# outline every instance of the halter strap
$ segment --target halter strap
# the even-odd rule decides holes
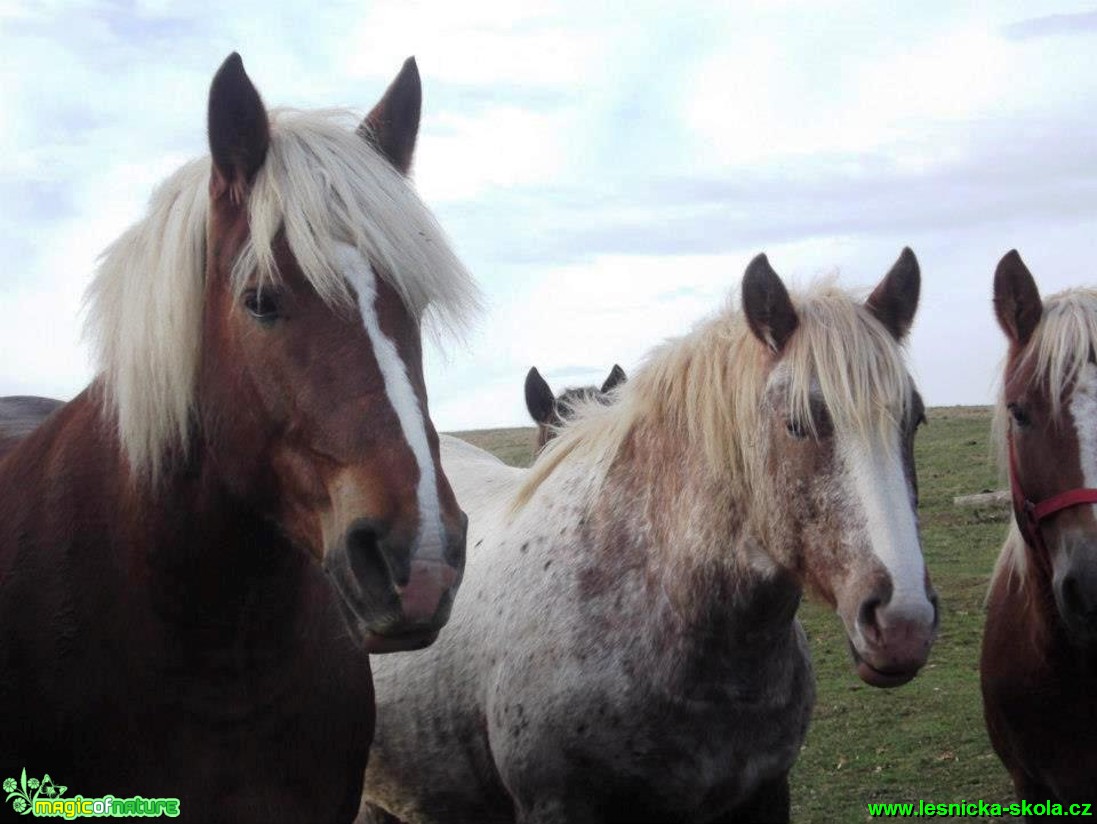
[[[1012,428],[1008,433],[1009,459],[1009,474],[1014,514],[1022,536],[1028,545],[1046,555],[1046,548],[1040,528],[1041,523],[1062,510],[1085,504],[1097,504],[1097,489],[1089,488],[1077,488],[1062,492],[1035,503],[1025,495],[1020,483]]]

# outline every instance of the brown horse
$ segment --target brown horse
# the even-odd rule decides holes
[[[527,410],[537,425],[537,451],[555,436],[566,419],[577,406],[590,399],[608,402],[612,390],[627,380],[626,372],[616,363],[601,386],[568,387],[557,396],[535,366],[527,374],[524,387]]]
[[[1034,805],[1032,813],[1046,814],[1035,804],[1061,804],[1069,815],[1071,804],[1097,805],[1097,509],[1097,324],[1097,289],[1072,289],[1042,300],[1032,276],[1015,250],[1001,260],[995,274],[994,299],[998,322],[1010,341],[995,426],[1002,461],[1009,471],[1016,516],[998,561],[990,587],[981,664],[985,717],[992,744],[1010,773],[1019,798]]]
[[[424,387],[420,330],[426,316],[453,326],[476,302],[474,286],[406,179],[418,130],[421,90],[411,59],[362,124],[341,112],[267,111],[235,53],[212,79],[208,111],[209,156],[187,163],[155,191],[148,214],[108,248],[89,294],[89,328],[98,355],[99,375],[85,391],[20,439],[0,461],[0,777],[23,776],[67,785],[69,795],[180,798],[183,816],[201,821],[333,821],[353,819],[373,729],[374,707],[368,653],[418,648],[431,643],[447,619],[464,564],[465,520],[441,469]],[[9,799],[2,816],[35,799]]]

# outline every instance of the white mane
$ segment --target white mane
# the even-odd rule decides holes
[[[573,453],[587,455],[604,474],[631,433],[645,421],[682,434],[683,439],[699,441],[709,466],[737,490],[750,490],[760,472],[754,440],[760,429],[760,404],[769,372],[770,355],[753,336],[742,312],[727,308],[683,337],[671,340],[653,351],[640,371],[614,391],[616,402],[608,406],[596,401],[577,403],[575,412],[541,453],[517,498],[515,507],[521,507],[563,460]],[[902,347],[862,303],[828,281],[792,297],[800,322],[782,357],[789,368],[789,416],[807,428],[814,428],[809,404],[813,385],[818,387],[835,424],[867,438],[901,420],[910,408],[913,386],[905,365]]]

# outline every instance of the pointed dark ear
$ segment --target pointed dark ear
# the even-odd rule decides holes
[[[626,374],[622,368],[615,363],[608,376],[604,382],[600,390],[603,394],[607,393],[622,383],[626,382],[627,378]]]
[[[1014,345],[1021,347],[1025,346],[1042,317],[1043,307],[1039,292],[1033,277],[1016,250],[1011,250],[1002,258],[997,267],[994,280],[994,306],[999,325]]]
[[[897,260],[866,301],[866,307],[891,333],[898,340],[902,340],[909,333],[918,304],[920,293],[920,269],[916,258],[910,247],[905,247]]]
[[[554,418],[555,400],[552,390],[536,368],[532,367],[527,374],[525,382],[525,394],[527,409],[534,421],[540,424],[550,424]]]
[[[775,353],[780,353],[800,323],[786,287],[771,267],[764,252],[755,257],[747,267],[742,283],[742,306],[750,328],[755,336]]]
[[[371,142],[402,174],[407,175],[411,167],[420,122],[422,97],[420,78],[414,57],[409,57],[381,99],[358,127],[358,133]]]
[[[208,108],[208,134],[212,160],[210,191],[211,197],[216,199],[228,194],[234,203],[242,203],[254,178],[264,161],[270,139],[267,113],[258,92],[246,74],[240,56],[234,52],[224,62],[214,77],[210,89]]]

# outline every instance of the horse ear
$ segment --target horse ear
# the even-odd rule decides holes
[[[540,424],[547,424],[552,421],[555,405],[555,399],[551,389],[535,367],[531,367],[526,377],[525,384],[525,396],[527,409],[534,421]]]
[[[627,380],[626,372],[618,365],[614,364],[609,375],[603,384],[600,391],[604,394],[610,391]]]
[[[420,122],[422,97],[420,77],[414,57],[409,57],[381,99],[358,127],[358,133],[373,144],[402,174],[407,175],[411,166]]]
[[[253,180],[264,161],[270,137],[267,113],[258,92],[246,74],[240,56],[234,52],[224,61],[211,82],[208,106],[208,135],[212,159],[210,194],[212,198],[218,199],[227,193],[235,204],[242,203]]]
[[[920,268],[915,255],[909,247],[904,247],[898,259],[866,301],[866,307],[891,333],[898,340],[902,340],[910,330],[919,301],[920,291]]]
[[[766,256],[763,252],[756,256],[747,267],[742,283],[742,306],[752,333],[775,353],[780,354],[798,326],[799,320],[786,287],[770,265]]]
[[[998,323],[1007,336],[1015,345],[1022,347],[1026,345],[1042,316],[1043,306],[1038,289],[1032,275],[1016,250],[1011,250],[1001,260],[996,269],[994,281],[994,304]]]

